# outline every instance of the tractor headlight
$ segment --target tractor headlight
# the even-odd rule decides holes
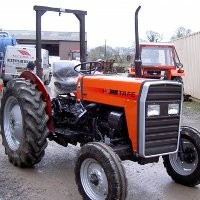
[[[159,116],[160,114],[160,105],[156,104],[157,105],[148,105],[147,111],[147,115],[148,117],[155,116]]]
[[[179,104],[168,104],[168,114],[171,115],[175,115],[179,114]]]

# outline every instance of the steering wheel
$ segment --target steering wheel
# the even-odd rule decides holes
[[[103,69],[103,66],[101,62],[96,61],[93,61],[89,62],[84,62],[79,64],[74,67],[74,70],[79,73],[84,74],[94,74],[97,70],[97,69],[101,68],[99,69]]]

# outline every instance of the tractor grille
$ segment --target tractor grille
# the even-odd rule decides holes
[[[140,125],[145,127],[139,130],[143,130],[138,133],[143,135],[138,137],[143,141],[138,145],[142,145],[142,153],[144,157],[149,157],[159,155],[163,155],[169,153],[176,152],[178,145],[179,131],[180,117],[180,113],[182,101],[181,97],[182,97],[182,85],[167,82],[168,84],[158,84],[149,85],[145,100],[143,102],[142,106],[140,106],[140,109],[144,109],[143,113],[145,117],[140,117],[142,120],[142,124],[140,121]],[[148,105],[153,105],[155,104],[160,106],[160,114],[157,116],[153,116],[147,117],[147,111]],[[168,104],[179,104],[179,114],[175,115],[168,115]]]

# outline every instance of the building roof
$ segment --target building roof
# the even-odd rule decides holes
[[[41,36],[43,41],[44,40],[49,40],[66,41],[80,41],[79,32],[65,32],[47,31],[42,31]],[[7,32],[12,36],[18,40],[20,39],[31,40],[35,40],[36,38],[36,31],[28,30],[4,30]],[[86,39],[87,41],[87,37],[86,35]]]

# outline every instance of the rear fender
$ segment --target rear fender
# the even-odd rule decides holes
[[[42,93],[42,98],[46,103],[46,113],[49,117],[49,119],[47,123],[47,125],[51,133],[53,133],[55,131],[52,117],[51,102],[50,96],[49,95],[43,83],[38,76],[37,76],[30,71],[24,71],[20,76],[20,78],[25,78],[26,80],[30,80],[33,84],[37,85],[37,89]]]

